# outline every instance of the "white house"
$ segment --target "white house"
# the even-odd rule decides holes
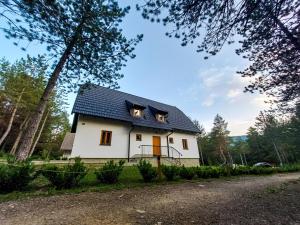
[[[141,158],[145,158],[151,160],[159,157],[166,162],[174,162],[187,165],[199,165],[199,155],[196,137],[199,130],[185,114],[176,107],[161,103],[108,88],[97,86],[92,86],[87,88],[81,88],[77,96],[72,112],[74,115],[74,119],[71,132],[75,134],[70,157],[72,158],[78,156],[84,159],[91,159],[103,161],[124,159],[129,162],[134,162]]]

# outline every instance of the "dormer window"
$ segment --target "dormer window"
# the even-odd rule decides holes
[[[156,119],[160,122],[165,122],[166,120],[166,119],[165,115],[160,114],[156,114]]]
[[[142,110],[140,109],[133,109],[132,112],[133,116],[136,117],[142,117]]]
[[[144,110],[146,107],[141,104],[140,104],[136,102],[126,100],[126,104],[129,111],[131,115],[132,116],[138,118],[142,118],[144,115]]]

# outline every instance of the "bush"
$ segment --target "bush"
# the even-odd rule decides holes
[[[108,162],[103,166],[103,167],[95,171],[96,176],[97,178],[100,182],[109,184],[116,183],[123,169],[125,161],[123,160],[119,161],[118,163],[114,163],[114,161],[112,160]]]
[[[157,169],[153,167],[150,162],[149,162],[145,160],[140,160],[140,161],[137,166],[141,175],[142,175],[144,181],[146,182],[150,182],[154,180],[158,175]]]
[[[48,179],[52,185],[54,185],[56,189],[71,188],[79,185],[80,180],[86,175],[87,171],[87,169],[82,162],[80,158],[75,158],[75,163],[73,164],[69,164],[61,168],[60,168],[55,165],[51,165],[49,164],[43,167],[41,171],[42,175]]]
[[[179,168],[177,166],[173,165],[169,166],[163,165],[161,167],[162,172],[168,181],[171,181],[175,179],[175,178],[178,174]]]
[[[195,173],[196,173],[198,178],[205,178],[203,179],[212,178],[217,178],[221,176],[222,172],[221,168],[219,167],[202,166],[200,167],[195,168]]]
[[[300,164],[288,164],[290,165],[285,165],[281,167],[278,168],[278,172],[293,172],[300,171]]]
[[[276,173],[277,171],[277,169],[276,168],[268,167],[261,167],[257,166],[259,167],[251,167],[249,172],[251,173],[249,174],[258,175],[269,174]]]
[[[35,178],[34,167],[29,161],[24,161],[26,162],[10,162],[6,165],[0,165],[0,192],[2,193],[6,193],[11,192],[17,190],[22,190],[27,187],[28,184]]]
[[[194,178],[193,177],[195,176],[195,168],[191,167],[185,167],[184,165],[180,168],[179,173],[180,177],[184,179],[190,180]]]

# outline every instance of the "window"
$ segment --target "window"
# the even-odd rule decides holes
[[[173,137],[170,137],[169,139],[169,143],[172,144],[174,143],[174,141]]]
[[[132,115],[135,117],[142,117],[142,110],[140,109],[133,109],[132,111]]]
[[[142,135],[140,134],[136,134],[136,141],[142,141]]]
[[[188,144],[187,139],[182,139],[182,141],[183,149],[187,150],[188,148]]]
[[[161,114],[157,114],[156,117],[156,119],[160,122],[165,122],[165,116]]]
[[[110,131],[104,131],[104,130],[101,132],[100,145],[111,145],[112,132]]]

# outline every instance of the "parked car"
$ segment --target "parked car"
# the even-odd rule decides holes
[[[253,165],[255,167],[273,167],[272,164],[265,162],[259,162]]]

